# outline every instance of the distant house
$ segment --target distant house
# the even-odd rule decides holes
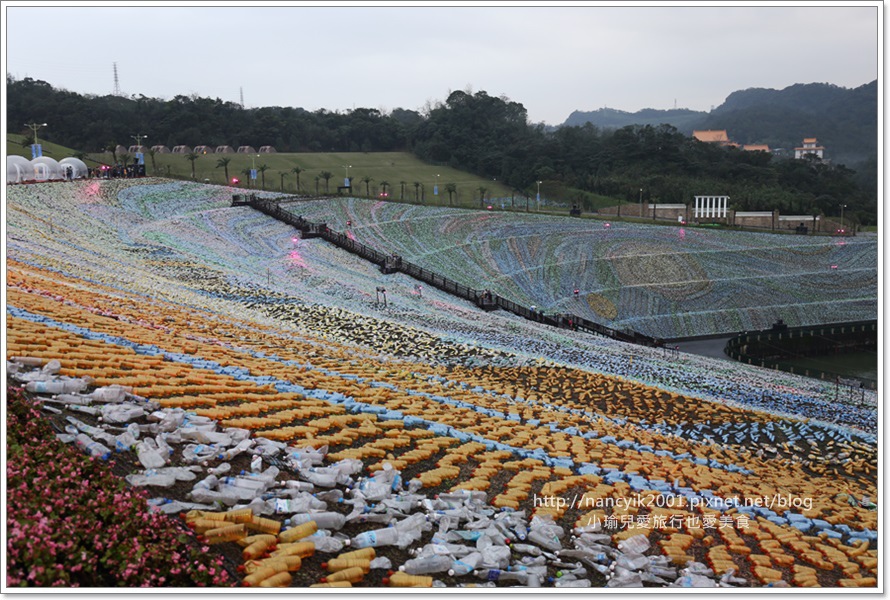
[[[197,154],[210,154],[214,153],[214,149],[212,147],[205,145],[199,145],[194,148],[193,152]]]
[[[156,146],[152,146],[152,150],[159,154],[163,154],[170,153],[171,151],[167,146],[163,145],[154,145]]]
[[[728,137],[726,130],[695,130],[693,133],[693,137],[697,140],[706,143],[713,143],[721,145],[730,145],[731,143]]]
[[[173,148],[172,153],[181,154],[188,154],[192,152],[192,148],[186,145],[178,145]]]
[[[802,147],[795,147],[795,159],[800,159],[812,155],[822,161],[825,147],[819,146],[816,138],[804,138]]]
[[[232,147],[227,145],[222,145],[224,146],[217,146],[214,153],[221,154],[235,153],[235,151]]]
[[[251,146],[239,146],[237,153],[248,154],[256,154],[256,150]]]
[[[261,146],[259,150],[259,153],[277,153],[276,149],[272,146]]]
[[[768,153],[770,152],[769,146],[765,144],[747,144],[742,147],[744,151],[760,151]]]

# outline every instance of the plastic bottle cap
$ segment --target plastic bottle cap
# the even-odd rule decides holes
[[[327,583],[327,579],[326,577],[322,577],[320,580],[321,583]]]
[[[387,577],[384,577],[382,580],[383,585],[389,585],[390,581],[391,580]]]
[[[328,565],[328,563],[327,562],[323,562],[322,564],[321,562],[321,568],[326,569],[327,569]]]

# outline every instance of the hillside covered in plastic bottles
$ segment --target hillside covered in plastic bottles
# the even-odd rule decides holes
[[[290,228],[246,207],[230,208],[231,189],[146,178],[139,181],[92,181],[8,187],[7,200],[7,367],[11,382],[41,399],[62,440],[130,468],[126,481],[149,492],[157,509],[187,523],[251,585],[265,585],[458,586],[875,586],[877,569],[877,415],[875,394],[836,399],[833,385],[690,355],[676,356],[536,324],[504,313],[486,313],[399,274],[390,276],[321,240],[300,240]],[[352,203],[332,204],[330,215],[312,202],[303,216],[348,230],[364,243],[394,241],[405,256],[417,261],[423,240],[445,239],[447,220],[407,212],[390,215],[411,237],[385,233],[378,210],[363,213]],[[508,261],[507,254],[463,231],[464,243],[492,260],[465,263],[470,284],[503,293],[475,270]],[[549,295],[562,287],[525,264],[525,288],[512,281],[503,294],[522,303],[523,288]],[[537,242],[510,251],[528,261],[559,251]],[[521,234],[522,223],[511,221],[512,235],[500,228],[501,245],[552,235]],[[777,252],[738,237],[745,263],[756,253]],[[850,303],[869,302],[867,275],[852,275],[863,292]],[[466,259],[436,252],[435,270]],[[789,257],[838,252],[832,248],[788,250]],[[722,249],[715,260],[729,265],[733,254]],[[466,218],[495,218],[491,213],[465,213]],[[814,307],[830,301],[817,294]]]

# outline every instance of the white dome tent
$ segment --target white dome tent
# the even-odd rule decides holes
[[[16,155],[8,155],[6,160],[7,164],[7,183],[21,183],[25,181],[32,180],[34,176],[34,172],[30,160],[22,156]]]
[[[62,169],[58,161],[50,157],[42,156],[34,159],[30,161],[32,166],[34,175],[33,178],[38,181],[44,181],[59,180],[63,179]]]
[[[63,178],[67,178],[67,168],[72,168],[71,179],[79,179],[86,178],[88,174],[88,169],[85,163],[79,159],[74,157],[68,157],[59,161],[59,164],[62,170],[62,174]]]

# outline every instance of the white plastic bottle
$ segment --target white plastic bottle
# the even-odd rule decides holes
[[[377,547],[397,544],[399,540],[399,531],[394,527],[385,528],[364,532],[352,538],[350,546],[357,549],[368,547]]]
[[[140,462],[144,467],[146,469],[156,469],[164,466],[166,462],[159,452],[147,444],[146,441],[141,441],[136,444],[136,452]]]
[[[410,575],[423,575],[427,574],[448,572],[452,568],[453,559],[447,555],[434,555],[411,559],[407,561],[398,569]]]
[[[102,444],[94,440],[85,434],[79,432],[75,437],[75,444],[84,451],[91,456],[100,458],[102,460],[107,460],[111,454],[111,450]]]

